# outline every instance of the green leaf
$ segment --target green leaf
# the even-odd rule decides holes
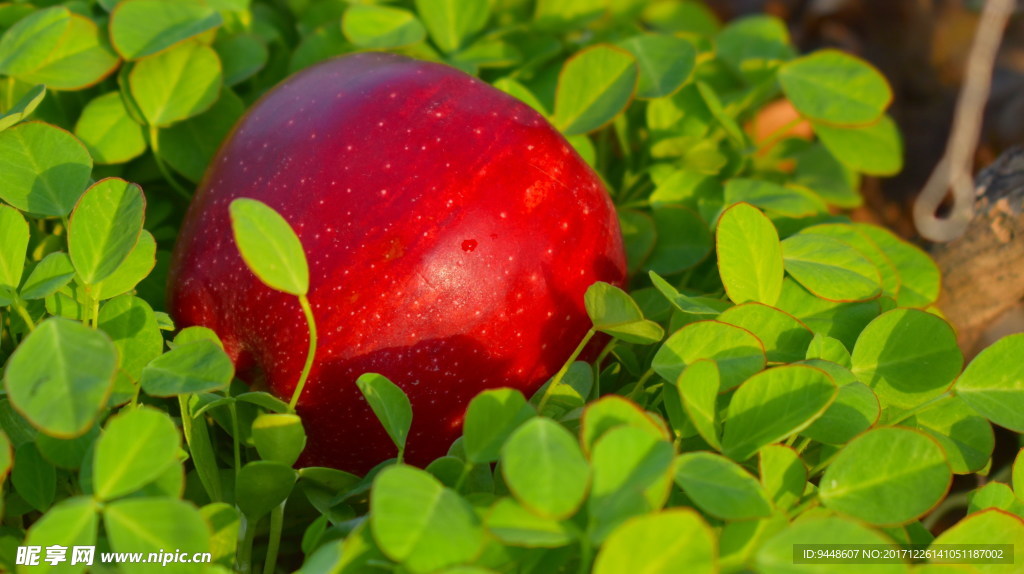
[[[357,4],[349,7],[342,19],[342,29],[346,38],[358,47],[369,49],[395,48],[423,42],[427,31],[414,14],[406,10],[387,6]]]
[[[306,434],[299,416],[289,413],[260,413],[252,424],[252,436],[253,442],[262,459],[279,462],[290,467],[294,465],[306,444]]]
[[[505,482],[520,504],[539,516],[559,520],[573,515],[587,495],[590,479],[590,469],[581,452],[576,438],[562,426],[547,418],[535,417],[524,423],[509,437],[502,450],[501,470]]]
[[[793,315],[817,334],[829,336],[839,340],[847,348],[853,348],[859,335],[865,326],[879,314],[880,306],[877,300],[853,303],[839,303],[824,300],[813,295],[791,278],[785,278],[777,307]]]
[[[398,449],[400,453],[404,451],[413,416],[410,401],[404,391],[384,376],[374,373],[362,374],[355,383]]]
[[[669,274],[691,268],[705,259],[711,249],[711,235],[706,223],[696,212],[684,206],[663,204],[651,207],[657,237],[644,268],[663,274]]]
[[[268,460],[261,460],[248,463],[238,470],[235,489],[236,504],[249,520],[257,521],[286,500],[292,491],[297,477],[296,471],[283,462]]]
[[[831,126],[816,122],[811,122],[815,132],[827,149],[843,164],[853,169],[870,175],[891,176],[902,170],[903,164],[903,144],[898,128],[893,120],[886,114],[878,122],[862,127],[851,128]]]
[[[245,198],[232,200],[230,210],[233,233],[240,252],[247,265],[259,279],[273,289],[296,295],[305,295],[309,287],[309,271],[306,257],[299,239],[287,221],[272,208],[256,200]]]
[[[903,428],[892,427],[874,429],[859,436],[840,451],[823,475],[819,489],[820,497],[826,507],[849,515],[874,525],[898,525],[914,520],[927,512],[944,497],[950,485],[952,476],[944,453],[938,443],[923,433]],[[870,465],[863,464],[868,460],[872,461]]]
[[[600,16],[605,9],[605,3],[599,0],[537,0],[533,18],[538,28],[545,30],[561,30],[570,29],[574,26],[581,26]]]
[[[30,505],[41,512],[46,512],[53,503],[56,493],[56,472],[54,466],[43,458],[34,442],[26,442],[16,448],[11,473],[11,484],[16,492]]]
[[[97,164],[114,164],[126,162],[137,157],[146,151],[147,146],[143,133],[142,127],[133,120],[125,107],[124,102],[119,92],[108,92],[91,100],[83,110],[75,126],[75,134],[85,145]]]
[[[121,0],[111,14],[110,31],[111,40],[117,50],[125,59],[134,60],[157,53],[187,39],[219,26],[222,21],[220,13],[203,2],[191,0]]]
[[[968,514],[991,508],[997,508],[1014,514],[1020,518],[1024,512],[1024,502],[1017,498],[1009,486],[1001,482],[990,482],[969,493],[967,510]]]
[[[593,573],[598,574],[618,574],[630,572],[656,573],[685,572],[689,574],[715,574],[718,570],[716,556],[716,541],[714,533],[701,516],[691,509],[674,508],[659,512],[630,519],[612,532],[601,548],[595,560]]]
[[[903,424],[925,431],[938,441],[945,451],[954,474],[967,474],[982,471],[989,462],[994,450],[995,439],[992,427],[988,421],[959,397],[949,397],[918,413],[906,420]]]
[[[629,343],[650,344],[660,341],[664,336],[664,331],[660,325],[654,322],[644,319],[643,314],[636,302],[623,290],[607,283],[599,281],[590,286],[585,293],[584,299],[587,312],[593,323],[593,328]]]
[[[108,276],[93,287],[96,298],[102,300],[109,299],[133,290],[144,279],[152,272],[156,264],[156,254],[157,246],[153,235],[148,231],[143,229],[135,246],[121,264]]]
[[[775,305],[781,293],[783,274],[783,254],[777,231],[769,219],[755,207],[745,203],[739,203],[727,209],[721,216],[717,225],[716,240],[719,272],[727,294],[731,300],[737,303],[755,301],[770,305]]]
[[[750,143],[745,134],[739,126],[735,117],[726,110],[723,102],[714,88],[702,81],[697,81],[696,86],[707,109],[713,117],[725,131],[734,144],[741,148],[746,148],[750,147]]]
[[[12,106],[5,112],[0,115],[0,132],[14,125],[30,116],[42,101],[46,93],[46,85],[36,85],[27,92]]]
[[[815,334],[808,347],[805,359],[819,359],[832,362],[838,364],[843,367],[849,369],[852,364],[851,355],[842,342],[837,339],[825,335]]]
[[[756,551],[753,562],[757,567],[757,571],[764,574],[791,574],[797,572],[812,574],[829,574],[849,568],[829,563],[813,564],[794,564],[794,545],[815,544],[829,546],[843,544],[865,544],[885,548],[895,546],[891,539],[881,533],[858,522],[841,517],[816,515],[792,522],[781,531],[764,541]],[[859,573],[882,574],[907,574],[908,566],[902,562],[859,564],[853,568]]]
[[[726,520],[744,520],[771,516],[772,505],[758,480],[736,463],[720,455],[707,452],[684,453],[677,458],[675,466],[675,481],[702,511]]]
[[[474,397],[467,407],[463,427],[463,444],[468,462],[481,465],[499,460],[502,447],[510,435],[521,425],[535,416],[536,412],[528,403],[520,391],[508,388],[499,388],[485,391]]]
[[[530,548],[556,548],[568,545],[574,540],[574,531],[567,523],[541,517],[529,511],[510,498],[500,498],[486,513],[484,521],[489,532],[504,544]]]
[[[181,549],[189,553],[199,553],[210,551],[210,529],[199,510],[189,502],[161,497],[147,497],[121,500],[109,503],[103,508],[103,523],[113,551],[121,553],[142,553],[145,557],[151,553],[168,552],[172,549]],[[165,565],[158,561],[146,564],[134,564],[131,571],[142,573],[187,573],[195,571],[195,565],[189,563],[169,562]]]
[[[872,388],[885,408],[910,409],[943,393],[958,375],[963,365],[963,356],[957,344],[955,333],[950,325],[936,315],[913,309],[895,309],[878,316],[862,332],[852,352],[852,370],[859,380]]]
[[[223,90],[221,96],[211,108],[199,115],[158,131],[159,156],[176,170],[194,182],[199,182],[219,147],[245,110],[245,103],[230,90]]]
[[[164,397],[190,393],[211,392],[227,387],[234,375],[234,367],[231,360],[218,343],[208,340],[199,340],[175,346],[170,351],[155,358],[142,369],[140,380],[141,387],[148,395]]]
[[[94,285],[110,276],[127,258],[138,242],[142,230],[146,203],[141,187],[118,178],[106,178],[92,185],[80,199],[71,216],[68,236],[69,254],[78,275],[86,285]]]
[[[807,364],[829,372],[840,387],[835,400],[822,415],[800,434],[825,444],[840,445],[848,442],[877,422],[881,412],[881,407],[878,399],[869,387],[855,380],[845,384],[840,381],[840,376],[853,378],[852,373],[836,364],[821,360],[810,360]]]
[[[932,304],[938,299],[941,283],[940,272],[935,262],[921,249],[903,240],[884,228],[865,224],[854,224],[857,230],[864,234],[882,250],[894,266],[899,280],[897,303],[900,307],[924,308]]]
[[[669,337],[655,355],[652,362],[652,369],[667,381],[675,381],[687,366],[701,359],[715,359],[721,373],[721,391],[730,390],[765,367],[766,357],[763,345],[754,335],[744,329],[716,321],[698,321],[687,325]]]
[[[632,516],[648,513],[663,507],[668,498],[671,487],[674,450],[670,442],[643,429],[632,426],[618,426],[603,434],[591,448],[591,463],[593,470],[593,481],[587,507],[589,519],[589,535],[593,542],[600,543],[620,524]]]
[[[22,287],[20,295],[23,299],[32,300],[44,298],[66,285],[74,276],[75,272],[69,256],[63,252],[55,252],[48,255],[34,267]]]
[[[28,224],[21,213],[17,210],[6,205],[0,205],[0,291],[5,289],[11,292],[15,292],[20,284],[24,269],[28,244],[30,236]]]
[[[257,34],[240,34],[226,35],[218,34],[214,46],[222,62],[224,82],[225,86],[234,86],[252,77],[265,67],[269,58],[269,51],[267,46]]]
[[[732,398],[727,412],[722,440],[723,453],[739,462],[745,460],[757,452],[761,447],[784,439],[803,430],[822,414],[835,398],[838,392],[837,386],[823,370],[802,365],[789,365],[770,369],[755,375],[742,384]]]
[[[0,132],[0,198],[22,211],[45,216],[63,216],[69,214],[89,181],[92,166],[92,160],[84,146],[67,131],[51,125],[39,122],[25,122]]]
[[[556,419],[560,419],[576,409],[583,407],[591,393],[594,381],[593,369],[589,363],[578,361],[571,364],[559,383],[548,394],[548,389],[554,379],[549,379],[530,399],[531,404],[538,407],[542,397],[547,396],[547,402],[541,415]]]
[[[6,477],[12,466],[12,446],[6,433],[2,430],[0,430],[0,481],[3,481]]]
[[[766,211],[779,216],[796,218],[807,217],[826,211],[826,206],[821,200],[808,191],[793,187],[786,187],[768,181],[738,178],[734,178],[725,183],[724,196],[726,205],[741,202],[746,202]]]
[[[559,76],[555,100],[554,123],[565,135],[575,135],[594,131],[606,124],[625,109],[631,98],[637,84],[638,74],[633,56],[627,51],[608,45],[598,44],[579,51],[566,61]]]
[[[702,438],[716,450],[721,450],[721,421],[718,415],[717,398],[721,383],[717,363],[706,358],[692,363],[682,372],[674,386],[682,401],[686,415]]]
[[[773,307],[754,302],[749,302],[729,308],[718,315],[718,321],[745,329],[755,335],[764,345],[768,362],[793,362],[801,360],[806,355],[807,349],[814,335],[807,327],[791,315]]]
[[[135,492],[161,475],[171,466],[176,464],[180,442],[178,432],[169,416],[165,412],[149,407],[138,407],[123,411],[110,418],[101,437],[97,440],[93,468],[93,487],[95,495],[99,500],[111,500]]]
[[[485,542],[485,536],[479,520],[468,503],[451,490],[443,487],[437,480],[424,471],[402,465],[386,467],[375,477],[370,496],[370,528],[381,551],[393,560],[400,562],[412,573],[431,572],[444,567],[469,562],[479,554]]]
[[[81,89],[97,82],[114,70],[118,62],[117,55],[110,49],[105,37],[93,21],[61,6],[35,12],[18,22],[8,30],[0,41],[0,74],[15,77],[21,81],[33,84],[45,84],[51,89]]]
[[[35,427],[53,436],[68,438],[82,434],[88,429],[106,404],[117,365],[117,350],[106,335],[76,322],[60,318],[49,318],[41,323],[22,341],[9,360],[4,376],[5,387],[12,405]]]
[[[593,447],[602,436],[614,428],[621,426],[628,426],[640,429],[659,440],[669,440],[669,435],[663,423],[628,399],[610,393],[588,404],[582,416],[580,439],[585,453],[591,453]]]
[[[785,23],[773,16],[749,16],[732,21],[716,38],[717,56],[745,79],[749,85],[766,79],[780,63],[793,57],[795,51],[790,44],[789,34]]]
[[[932,541],[933,548],[941,548],[945,545],[974,544],[983,543],[987,545],[994,544],[1010,544],[1015,550],[1024,546],[1024,522],[1021,518],[998,509],[989,509],[968,516],[947,529]],[[991,564],[975,564],[978,571],[994,574],[1011,574],[1019,569],[1019,558],[1015,553],[1014,564],[995,565]],[[945,562],[935,558],[934,562]]]
[[[830,49],[818,51],[787,63],[779,69],[778,80],[783,92],[801,115],[807,118],[834,125],[865,125],[879,120],[892,100],[892,92],[884,76],[865,61],[838,50]]]
[[[627,209],[618,209],[618,216],[625,252],[629,274],[633,275],[643,266],[657,243],[657,235],[654,220],[649,214]]]
[[[785,270],[810,292],[823,299],[840,302],[862,301],[874,298],[881,294],[881,278],[874,264],[852,246],[839,240],[824,235],[798,234],[781,241]]]
[[[199,479],[208,494],[210,499],[216,501],[223,500],[223,490],[215,452],[214,452],[206,417],[196,417],[194,413],[200,406],[200,395],[189,395],[179,397],[179,406],[182,414],[181,419],[183,434],[187,443],[189,454]]]
[[[853,225],[841,223],[832,223],[815,225],[801,230],[800,235],[828,236],[841,241],[851,246],[872,263],[877,269],[880,277],[883,294],[896,298],[900,285],[900,279],[895,266],[892,261],[878,245]]]
[[[455,52],[464,46],[467,39],[482,29],[487,24],[490,8],[488,0],[415,0],[416,8],[435,44],[445,53]]]
[[[1024,334],[1017,334],[1002,338],[985,349],[974,358],[957,381],[955,387],[956,394],[965,402],[994,423],[1017,432],[1024,432],[1024,399],[1021,394],[1024,389],[1024,364],[1019,360],[1024,349]]]
[[[15,77],[30,73],[43,65],[50,54],[56,50],[62,38],[71,26],[72,13],[65,7],[61,6],[35,11],[18,21],[6,31],[0,39],[0,74]]]
[[[222,85],[222,68],[220,60],[213,48],[195,41],[190,41],[137,61],[127,77],[131,95],[148,125],[158,127],[166,127],[176,122],[196,116],[207,110],[217,101]]]
[[[643,21],[647,24],[660,31],[672,33],[683,32],[705,36],[711,36],[718,32],[721,24],[714,12],[700,0],[683,0],[678,2],[645,4],[642,16]]]
[[[696,49],[689,41],[675,36],[656,34],[642,34],[620,42],[618,46],[630,52],[636,60],[639,73],[636,97],[646,99],[658,98],[670,95],[691,78],[696,64]]]
[[[31,568],[31,572],[44,572],[55,571],[72,573],[85,572],[89,567],[88,561],[79,560],[77,565],[71,564],[72,550],[79,546],[91,547],[96,544],[99,518],[97,503],[87,496],[76,496],[61,501],[42,516],[29,530],[24,543],[28,546],[38,546],[44,548],[52,546],[63,546],[67,551],[67,562],[52,563],[41,560],[39,564]]]
[[[847,209],[858,207],[864,202],[859,192],[860,186],[859,176],[841,163],[822,144],[816,144],[795,155],[796,165],[794,183],[806,187],[830,204]]]
[[[1017,452],[1012,468],[1012,483],[1013,489],[1018,497],[1022,497],[1024,495],[1024,448],[1023,448]],[[2,458],[2,450],[0,450],[0,458]],[[3,464],[0,462],[0,468],[3,468]],[[2,477],[4,473],[0,472],[0,477]]]
[[[110,336],[121,358],[120,369],[126,373],[135,381],[139,379],[146,365],[161,355],[165,344],[153,310],[145,300],[129,295],[124,295],[108,302],[101,307],[98,319],[98,326]]]
[[[731,305],[727,302],[701,297],[690,297],[682,294],[655,272],[650,270],[649,275],[653,285],[675,309],[685,314],[694,315],[704,318],[713,319]]]
[[[791,507],[801,499],[807,486],[808,471],[798,453],[791,447],[776,444],[763,447],[759,450],[759,472],[762,485],[767,496],[777,508],[785,510]]]
[[[212,532],[210,543],[211,556],[213,563],[229,567],[233,565],[238,543],[238,538],[241,516],[236,508],[225,503],[215,502],[201,507],[200,512]]]

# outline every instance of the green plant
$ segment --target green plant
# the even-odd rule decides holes
[[[58,567],[15,565],[17,546],[96,545],[99,552],[211,552],[209,570],[276,571],[302,566],[303,572],[622,572],[631,570],[792,573],[794,543],[1008,543],[1024,549],[1024,462],[992,468],[993,425],[1024,431],[1024,336],[1005,337],[964,367],[952,330],[933,307],[941,280],[928,255],[883,229],[851,222],[837,210],[857,205],[859,176],[892,174],[901,167],[900,136],[885,111],[891,96],[883,78],[863,62],[833,50],[797,57],[781,21],[757,16],[721,26],[699,2],[467,1],[438,0],[351,6],[346,2],[101,0],[0,4],[0,345],[5,394],[0,403],[0,473],[4,488],[0,566],[31,573]],[[305,435],[287,402],[239,383],[215,335],[201,328],[176,331],[162,307],[167,257],[192,188],[221,140],[249,103],[290,72],[330,56],[360,49],[386,49],[458,65],[525,101],[552,119],[608,183],[621,215],[632,281],[629,293],[598,283],[585,298],[594,329],[613,337],[594,364],[570,362],[534,398],[499,389],[475,397],[467,412],[463,437],[424,470],[386,462],[364,477],[324,468],[291,468]],[[766,140],[754,142],[741,126],[780,97],[812,124],[815,140],[792,139],[787,125]],[[402,399],[383,378],[367,377],[360,386],[378,401],[389,434],[399,438],[408,422]],[[970,514],[934,538],[922,522],[933,506],[960,503]],[[935,571],[903,564],[812,567],[816,571]],[[947,494],[952,475],[975,475],[984,485],[964,496]],[[198,571],[195,563],[118,565],[123,571]],[[1016,572],[1019,564],[974,565],[979,572]]]

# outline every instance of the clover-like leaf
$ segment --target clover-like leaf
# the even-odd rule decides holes
[[[844,447],[826,470],[821,480],[820,497],[826,507],[877,525],[892,525],[906,523],[924,514],[944,497],[951,483],[952,475],[945,454],[937,442],[921,432],[896,427],[874,429],[863,434]],[[864,460],[872,460],[871,466],[863,464]]]
[[[565,63],[560,74],[555,99],[554,124],[566,135],[584,134],[593,131],[608,123],[625,108],[632,96],[637,83],[638,75],[634,57],[625,50],[607,45],[594,45],[578,52]]]
[[[246,198],[232,200],[230,211],[233,234],[243,259],[256,276],[271,288],[295,295],[305,295],[309,288],[309,268],[300,240],[288,222],[274,209],[262,202]]]
[[[68,236],[69,254],[78,275],[86,285],[94,285],[110,276],[124,262],[135,247],[142,231],[146,202],[141,187],[118,178],[109,178],[100,181],[90,187],[80,199],[71,216]]]
[[[769,305],[775,305],[781,293],[783,274],[783,253],[777,231],[769,219],[755,207],[741,202],[726,210],[719,219],[716,235],[716,246],[719,262],[719,270],[726,292],[731,300],[737,303],[756,301]]]
[[[662,327],[654,322],[644,319],[643,314],[636,302],[625,292],[617,287],[604,282],[596,282],[587,289],[584,298],[586,308],[596,330],[603,332],[630,343],[651,344],[661,340],[664,335]]]
[[[141,407],[123,411],[109,420],[102,435],[96,444],[93,465],[93,486],[96,497],[101,500],[111,500],[136,491],[158,477],[177,461],[177,453],[180,443],[177,428],[166,413],[150,407]]]
[[[33,426],[53,436],[72,437],[82,434],[89,428],[106,403],[112,384],[118,361],[116,347],[106,335],[74,321],[54,317],[44,321],[22,341],[9,360],[4,376],[4,383],[10,402]]]
[[[356,384],[377,417],[400,452],[404,451],[407,437],[412,423],[413,414],[410,401],[404,391],[385,377],[375,373],[369,373],[361,376],[357,379]]]

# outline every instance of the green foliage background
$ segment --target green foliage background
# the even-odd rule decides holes
[[[427,0],[381,3],[297,0],[43,0],[0,3],[0,360],[4,365],[0,418],[0,479],[3,485],[0,570],[82,572],[83,565],[14,566],[18,545],[97,545],[100,550],[212,552],[214,564],[94,566],[91,571],[248,571],[470,573],[507,572],[831,572],[841,566],[792,564],[794,543],[1004,543],[1024,551],[1024,462],[992,468],[993,424],[1024,432],[1024,336],[1004,338],[965,366],[953,331],[934,306],[940,287],[939,270],[923,251],[878,227],[851,223],[842,210],[858,206],[861,175],[891,175],[902,168],[901,136],[886,111],[893,96],[884,78],[865,62],[834,50],[798,56],[781,21],[761,15],[723,25],[699,2],[680,0]],[[505,388],[481,394],[468,408],[463,438],[424,471],[388,460],[364,478],[327,468],[292,468],[305,439],[300,417],[281,399],[246,389],[209,329],[176,329],[163,308],[168,255],[188,199],[220,142],[250,103],[289,74],[335,55],[372,48],[445,62],[487,80],[544,113],[604,178],[619,209],[632,277],[630,293],[598,283],[586,294],[593,330],[613,336],[595,365],[570,360],[532,399]],[[367,375],[358,384],[401,451],[412,416],[403,392],[384,377]],[[756,142],[742,127],[777,99],[788,101],[801,117]],[[265,212],[240,209],[236,226],[271,224],[266,239],[294,245],[294,238]],[[932,540],[930,510],[966,506],[967,515]],[[933,566],[897,564],[855,566],[857,572],[939,572]],[[949,496],[952,475],[977,475],[980,488]],[[1017,573],[1019,564],[976,564],[963,571]],[[255,273],[304,298],[302,281]],[[810,123],[812,139],[789,137],[803,119]]]

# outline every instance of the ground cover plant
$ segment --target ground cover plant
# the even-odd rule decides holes
[[[781,21],[760,15],[722,25],[697,1],[423,1],[382,4],[289,1],[100,0],[0,4],[0,349],[5,393],[0,401],[0,477],[3,481],[0,567],[10,571],[353,572],[472,573],[503,572],[1017,572],[1018,564],[794,564],[794,544],[1012,544],[1024,550],[1024,459],[993,466],[994,426],[1024,432],[1024,336],[1004,337],[965,365],[952,328],[935,307],[941,277],[926,253],[882,228],[853,222],[841,211],[858,205],[861,176],[894,174],[902,165],[900,134],[886,111],[892,97],[885,79],[866,63],[835,50],[798,55]],[[386,460],[363,477],[323,467],[293,468],[306,437],[294,404],[241,383],[213,331],[176,328],[164,305],[168,257],[189,199],[221,140],[249,105],[288,74],[335,55],[362,50],[384,50],[452,64],[523,100],[548,118],[603,178],[619,211],[630,275],[628,290],[596,282],[584,298],[594,334],[608,337],[595,362],[568,360],[547,385],[531,397],[509,389],[488,390],[469,403],[461,438],[424,469]],[[267,285],[304,297],[279,271],[306,265],[291,228],[270,210],[243,202],[234,211],[239,247],[266,253],[265,242],[283,245],[281,264],[252,268]],[[118,552],[212,553],[212,564],[87,564],[42,560],[55,545]],[[358,386],[401,453],[414,412],[399,386],[371,373]],[[745,126],[781,99],[798,113],[765,137],[754,137]],[[935,537],[932,510],[959,506],[962,512]],[[950,495],[954,475],[974,476],[980,487]],[[19,547],[43,547],[38,565],[19,565]],[[247,223],[271,231],[246,235]]]

